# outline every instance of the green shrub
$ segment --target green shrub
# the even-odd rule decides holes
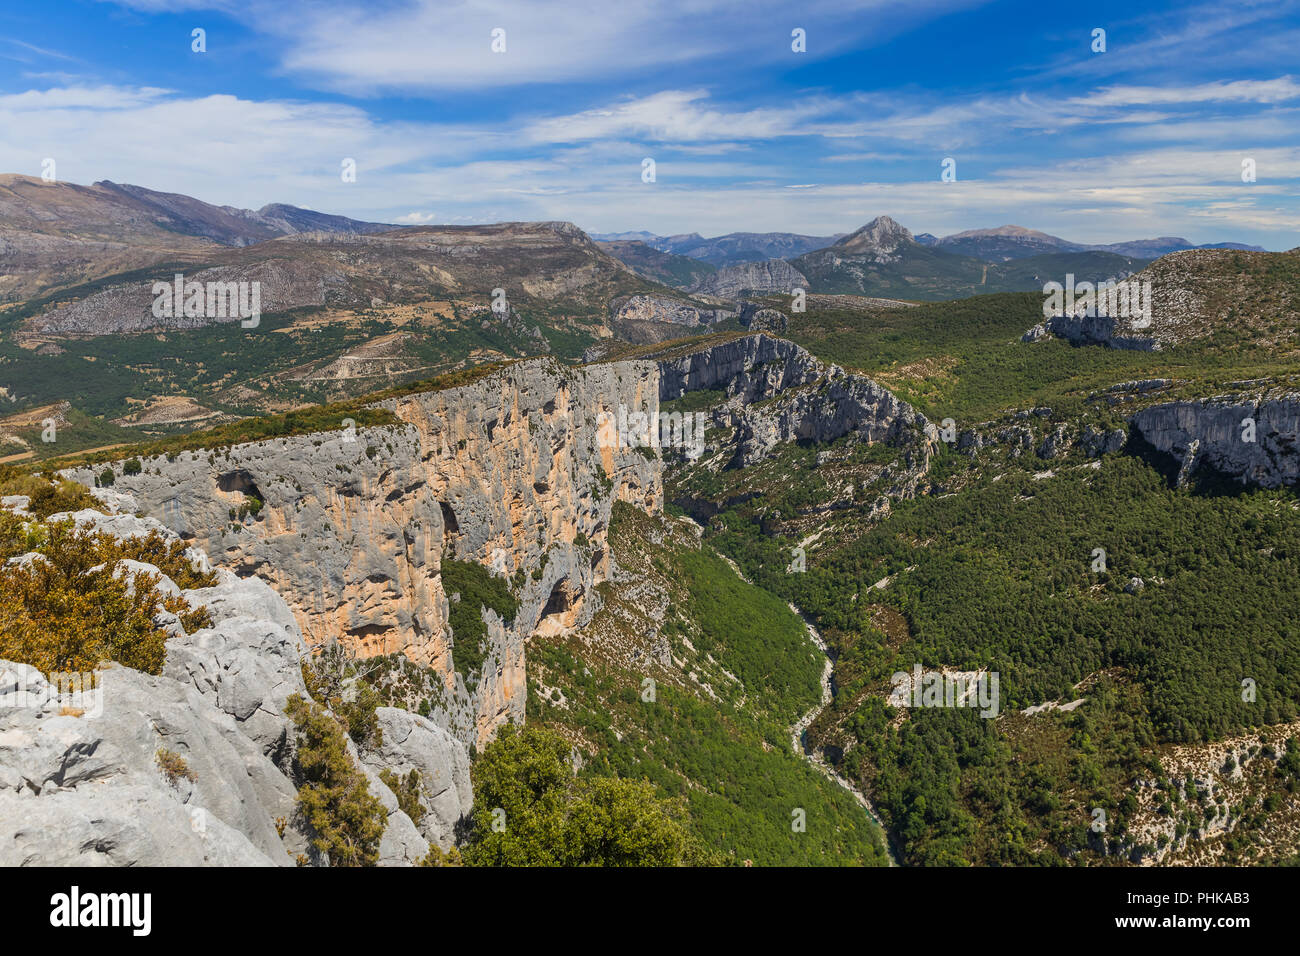
[[[83,485],[66,479],[23,473],[11,466],[0,466],[0,496],[20,495],[30,498],[28,509],[31,514],[42,519],[56,513],[90,509],[102,510],[100,505]]]
[[[450,622],[454,637],[453,660],[455,670],[471,685],[471,679],[480,673],[487,654],[487,629],[481,615],[481,608],[486,607],[496,611],[506,623],[512,620],[518,609],[518,602],[504,581],[494,576],[481,564],[444,558],[441,566],[442,582],[450,603]]]
[[[192,626],[207,618],[205,609],[191,609],[184,598],[167,599],[154,589],[159,577],[151,574],[113,576],[119,559],[151,560],[150,539],[121,541],[105,533],[78,531],[70,520],[44,526],[37,551],[41,557],[25,564],[0,567],[0,657],[29,664],[44,672],[93,670],[104,661],[114,661],[151,674],[161,673],[168,633],[154,623],[161,610],[173,610]],[[11,521],[0,522],[0,539],[8,550],[15,550],[17,540]]]
[[[297,801],[298,810],[314,832],[312,838],[313,846],[327,856],[331,866],[374,866],[378,860],[378,848],[388,816],[380,801],[371,793],[366,779],[348,755],[343,727],[323,706],[294,694],[286,702],[285,713],[294,723],[297,739],[295,772],[300,782]]]
[[[681,821],[683,811],[678,804],[660,797],[653,786],[645,782],[603,777],[588,779],[576,776],[570,763],[570,745],[554,731],[531,727],[520,730],[508,724],[476,760],[473,769],[475,800],[472,835],[462,854],[466,864],[496,866],[673,866],[718,862],[718,858],[691,837]]]

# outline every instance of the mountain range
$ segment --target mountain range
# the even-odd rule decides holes
[[[622,343],[651,343],[704,332],[749,327],[758,312],[765,327],[784,329],[784,317],[747,299],[772,294],[848,295],[883,300],[929,301],[1001,292],[1038,292],[1048,281],[1093,281],[1130,276],[1151,260],[1106,249],[1076,246],[1043,234],[1008,227],[931,241],[884,215],[842,236],[737,233],[706,240],[697,235],[596,239],[567,222],[397,227],[272,203],[255,211],[208,203],[188,196],[109,182],[81,186],[10,175],[0,179],[0,393],[19,415],[63,401],[79,424],[63,441],[87,447],[120,439],[122,428],[158,433],[235,415],[284,410],[470,366],[540,354],[572,359]],[[261,331],[247,331],[232,315],[154,315],[152,286],[177,274],[201,283],[258,283]],[[16,436],[28,425],[0,421],[0,431]]]
[[[596,241],[569,221],[391,228],[274,205],[252,213],[108,183],[68,190],[21,182],[0,231],[6,280],[41,290],[0,310],[0,693],[21,687],[45,708],[0,707],[0,769],[26,789],[0,788],[1,863],[498,864],[555,862],[555,846],[580,847],[564,863],[643,862],[591,828],[651,818],[681,829],[659,863],[968,865],[1296,862],[1300,737],[1297,635],[1283,626],[1299,614],[1294,486],[1300,474],[1300,254],[1194,248],[1151,260],[1005,228],[944,244],[884,216],[795,256],[799,237],[779,236],[768,258],[717,265],[627,237]],[[1042,281],[1067,274],[1149,279],[1151,316],[1043,315]],[[320,839],[339,815],[305,817],[319,725],[337,764],[372,793],[356,843]],[[252,326],[207,312],[156,314],[152,286],[178,270],[193,282],[259,283],[264,315]],[[554,821],[503,853],[492,814],[546,753]],[[72,634],[89,634],[73,664],[93,668],[108,647],[102,714],[62,705],[39,672]],[[980,676],[980,711],[892,693],[911,680]],[[648,448],[628,430],[666,413],[684,428]],[[37,238],[81,262],[82,279],[30,253]],[[587,778],[570,770],[580,757],[610,812],[588,813]],[[1243,661],[1265,707],[1241,706]],[[129,632],[103,608],[140,607]],[[1088,828],[1099,806],[1113,823],[1104,840]],[[791,830],[792,805],[815,825]]]
[[[1044,254],[1089,251],[1108,252],[1137,258],[1154,259],[1172,252],[1198,248],[1216,248],[1252,251],[1265,251],[1262,247],[1230,242],[1197,245],[1179,237],[1162,237],[1105,244],[1081,244],[1035,230],[1013,225],[1007,225],[994,228],[969,230],[939,238],[926,234],[915,237],[921,244],[935,247],[989,261],[1004,261]]]
[[[1154,259],[1171,252],[1197,248],[1214,248],[1265,251],[1262,247],[1232,242],[1195,244],[1181,237],[1161,237],[1104,244],[1079,243],[1016,225],[969,230],[941,237],[922,232],[913,237],[917,243],[989,262],[999,262],[1045,254],[1090,251],[1107,252],[1140,259]],[[593,233],[592,238],[601,241],[637,242],[661,251],[700,260],[718,266],[775,258],[789,259],[830,246],[845,235],[814,236],[789,233],[734,233],[707,239],[697,233],[663,236],[644,231],[615,233]]]
[[[103,181],[87,186],[11,174],[0,174],[0,304],[21,300],[56,286],[69,285],[166,261],[192,261],[223,247],[241,247],[277,238],[308,233],[367,235],[395,227],[319,213],[284,204],[272,204],[255,211],[210,204],[192,197]]]

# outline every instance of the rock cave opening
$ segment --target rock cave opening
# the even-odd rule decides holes
[[[540,634],[550,636],[574,626],[582,603],[582,590],[565,578],[556,582],[542,611],[535,629]]]

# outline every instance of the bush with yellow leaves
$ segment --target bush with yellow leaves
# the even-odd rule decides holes
[[[120,559],[131,559],[155,565],[184,589],[215,585],[215,575],[196,570],[185,554],[185,546],[156,532],[146,537],[120,540],[106,533],[79,529],[70,521],[47,523],[27,521],[0,511],[0,562],[34,551],[25,562],[0,566],[0,658],[31,665],[43,672],[87,672],[110,660],[154,675],[162,671],[167,633],[157,622],[163,610],[177,614],[187,632],[212,623],[206,607],[192,608],[183,596],[165,597],[154,588],[160,578],[155,574],[114,575]]]

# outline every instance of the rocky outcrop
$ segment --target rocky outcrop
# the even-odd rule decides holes
[[[98,710],[69,709],[42,675],[26,665],[0,661],[0,865],[292,865],[290,850],[305,851],[305,838],[288,830],[284,841],[277,835],[275,820],[292,818],[296,791],[287,777],[240,731],[237,722],[192,687],[118,666],[99,672]],[[184,759],[194,779],[167,780],[154,755],[164,748]]]
[[[611,319],[616,323],[641,322],[665,323],[693,328],[707,326],[735,315],[731,310],[720,308],[707,308],[691,302],[653,294],[639,294],[614,299],[610,304]]]
[[[1089,457],[1100,457],[1120,452],[1125,446],[1128,439],[1128,432],[1124,429],[1114,429],[1107,431],[1089,426],[1085,428],[1079,439],[1079,444]]]
[[[740,337],[720,344],[658,360],[660,401],[670,401],[696,390],[724,390],[751,403],[775,396],[779,392],[814,382],[824,372],[821,364],[805,350],[790,341],[763,334]]]
[[[1290,347],[1296,336],[1295,325],[1277,321],[1279,316],[1295,316],[1300,304],[1291,276],[1300,260],[1296,252],[1274,253],[1216,248],[1203,248],[1172,252],[1157,259],[1132,276],[1112,275],[1113,288],[1086,275],[1092,289],[1071,285],[1076,277],[1068,275],[1066,288],[1047,298],[1053,315],[1024,334],[1023,341],[1037,341],[1054,334],[1077,344],[1101,344],[1123,349],[1160,350],[1214,334],[1230,335],[1251,343]]]
[[[827,442],[851,434],[860,442],[915,445],[916,455],[908,464],[911,475],[907,484],[895,486],[893,494],[911,494],[911,480],[927,470],[934,439],[933,428],[921,414],[869,378],[844,373],[832,365],[824,381],[814,388],[799,390],[768,405],[755,408],[731,405],[723,414],[736,429],[739,443],[735,464],[742,467],[757,463],[770,455],[779,444],[796,441]]]
[[[525,700],[525,647],[529,636],[582,626],[596,610],[595,586],[612,573],[607,534],[612,504],[619,499],[654,514],[662,508],[662,459],[620,445],[606,424],[624,413],[658,414],[660,401],[698,389],[724,389],[730,401],[714,415],[735,437],[736,464],[757,462],[783,441],[828,441],[851,432],[866,441],[919,442],[911,466],[924,473],[933,430],[922,416],[871,380],[822,364],[791,342],[757,334],[677,357],[566,368],[546,358],[516,363],[467,385],[390,397],[375,404],[396,416],[396,424],[285,437],[224,448],[144,458],[137,474],[115,464],[115,492],[126,492],[136,507],[208,553],[223,571],[223,584],[202,600],[222,605],[225,588],[261,579],[287,606],[308,647],[337,643],[359,657],[400,653],[439,676],[443,693],[430,701],[429,722],[467,746],[485,746],[502,722],[523,722]],[[298,684],[289,673],[292,657],[273,630],[245,623],[216,632],[169,661],[169,674],[211,693],[273,760],[284,754],[286,733],[278,708]],[[476,562],[509,579],[519,605],[511,621],[484,610],[487,644],[481,670],[457,668],[456,640],[441,571],[445,555]],[[68,472],[86,485],[96,484],[99,466]],[[249,674],[258,677],[257,694],[240,684]],[[450,809],[430,839],[442,841]],[[139,521],[126,514],[107,521]]]
[[[1161,340],[1148,332],[1141,332],[1134,328],[1130,320],[1103,315],[1094,316],[1080,315],[1058,315],[1050,318],[1028,330],[1022,337],[1023,342],[1032,343],[1056,336],[1078,345],[1104,345],[1117,349],[1147,351],[1156,351],[1162,348]]]
[[[735,466],[745,466],[761,460],[783,442],[806,440],[823,443],[853,433],[860,441],[918,445],[914,468],[924,474],[937,433],[925,417],[868,377],[846,373],[835,365],[823,365],[804,349],[788,341],[760,334],[745,336],[682,355],[675,354],[659,359],[661,401],[669,401],[696,390],[719,390],[726,393],[726,401],[712,412],[714,423],[733,429],[736,446]]]
[[[743,263],[722,268],[715,273],[703,277],[691,290],[726,298],[734,298],[748,292],[792,293],[795,288],[808,289],[808,281],[804,275],[782,259],[769,259],[764,261]]]
[[[417,772],[422,794],[419,800],[425,811],[418,825],[422,838],[446,850],[454,844],[456,824],[471,811],[473,800],[468,757],[464,747],[444,730],[425,718],[397,708],[381,707],[376,711],[382,743],[372,748],[361,749],[360,759],[374,770],[389,770],[403,778],[412,771]]]
[[[170,611],[160,622],[170,634],[162,674],[154,676],[114,664],[96,672],[97,686],[58,686],[27,664],[0,661],[0,865],[287,865],[325,862],[311,844],[307,824],[296,814],[295,735],[283,707],[291,694],[308,697],[301,672],[304,643],[291,610],[264,582],[219,569],[216,586],[184,590],[162,575],[155,587],[208,610],[212,624],[188,634]],[[430,841],[451,847],[457,822],[472,808],[467,753],[462,744],[424,719],[389,707],[376,712],[384,743],[361,755],[349,740],[350,753],[388,814],[379,850],[379,865],[412,865],[427,853]],[[66,516],[82,528],[126,538],[158,532],[175,541],[175,535],[152,518],[87,510]],[[426,816],[418,829],[379,776],[383,769],[403,773],[418,768]],[[135,507],[131,497],[99,488],[96,495],[113,507]],[[156,566],[124,560],[123,573],[160,575]],[[158,755],[166,752],[177,763],[166,773]],[[202,568],[206,556],[191,547],[191,559]],[[21,514],[24,501],[6,502]]]
[[[0,863],[22,865],[291,865],[294,855],[313,853],[293,814],[296,790],[288,775],[292,757],[286,719],[278,708],[290,692],[303,692],[299,662],[300,636],[287,608],[260,580],[241,581],[228,574],[217,587],[183,591],[163,575],[157,586],[168,594],[183,594],[195,607],[206,601],[213,624],[188,635],[174,615],[167,615],[167,666],[159,677],[116,665],[97,672],[98,686],[72,695],[26,664],[0,662]],[[78,526],[125,538],[166,530],[153,519],[87,510],[69,516]],[[155,756],[164,749],[184,759],[189,774],[168,779]],[[123,574],[158,574],[158,568],[138,562],[123,562]],[[109,492],[102,497],[131,505],[130,499]],[[191,551],[200,567],[206,559]]]
[[[652,512],[662,508],[660,463],[603,435],[599,417],[626,410],[658,413],[658,390],[654,364],[623,362],[572,370],[544,358],[517,363],[469,385],[390,398],[378,403],[400,419],[397,425],[317,433],[143,460],[141,473],[127,476],[119,463],[114,488],[132,493],[144,511],[208,552],[216,563],[242,578],[261,577],[286,601],[309,646],[336,640],[358,656],[400,653],[440,674],[446,690],[430,717],[467,745],[483,746],[502,722],[524,718],[524,642],[536,630],[579,626],[594,612],[593,588],[611,572],[606,538],[612,504],[620,499]],[[489,646],[481,675],[459,673],[440,568],[444,552],[518,578],[519,610],[512,622],[487,614]],[[69,472],[88,486],[95,484],[95,468]],[[245,506],[254,499],[263,503],[254,517]]]
[[[1300,431],[1300,394],[1279,393],[1255,398],[1226,396],[1193,401],[1163,403],[1141,410],[1132,417],[1131,424],[1138,435],[1157,450],[1175,457],[1180,463],[1180,481],[1185,482],[1196,469],[1207,468],[1245,483],[1271,488],[1295,484],[1300,474],[1300,450],[1296,449]]]
[[[752,332],[765,332],[776,335],[784,335],[789,328],[789,318],[779,310],[762,307],[752,302],[744,302],[741,306],[739,321],[746,328]]]

